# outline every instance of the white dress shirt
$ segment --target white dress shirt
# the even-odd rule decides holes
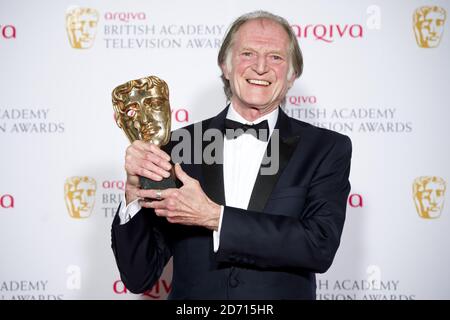
[[[253,189],[258,173],[268,142],[262,141],[250,134],[243,134],[234,139],[224,139],[224,158],[223,169],[225,200],[227,206],[239,208],[243,209],[247,209]],[[267,119],[269,127],[269,138],[275,127],[279,112],[279,108],[251,123],[246,120],[230,105],[226,118],[245,124],[256,124]],[[120,223],[125,224],[142,208],[136,199],[127,206],[123,206],[119,212]],[[224,208],[222,205],[220,216],[218,231],[213,231],[213,238],[214,252],[218,251],[220,239],[220,233],[222,222]]]

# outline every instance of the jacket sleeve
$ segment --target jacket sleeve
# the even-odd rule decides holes
[[[126,224],[120,225],[118,213],[113,222],[111,234],[112,238],[112,248],[120,274],[122,280],[128,290],[134,293],[142,293],[152,288],[161,275],[165,266],[172,255],[170,243],[168,236],[167,223],[162,219],[156,216],[152,209],[142,209]]]
[[[349,177],[352,148],[350,138],[340,135],[326,153],[317,167],[307,188],[306,199],[303,206],[298,208],[298,214],[291,216],[256,212],[230,207],[225,207],[223,217],[220,239],[220,245],[216,258],[219,262],[240,263],[259,268],[302,268],[321,273],[326,271],[330,266],[338,249],[345,218],[347,199],[350,189]]]

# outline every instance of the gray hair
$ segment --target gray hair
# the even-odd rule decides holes
[[[303,70],[303,58],[296,36],[287,20],[277,15],[264,11],[255,11],[243,15],[239,17],[232,23],[227,32],[220,48],[217,61],[220,68],[224,64],[229,66],[231,62],[231,49],[234,43],[235,35],[242,25],[251,20],[266,19],[278,23],[287,33],[289,40],[289,46],[288,50],[289,56],[289,68],[288,75],[290,75],[294,72],[296,78],[299,78]],[[232,94],[229,81],[222,72],[221,78],[223,82],[225,94],[228,100],[231,100]]]

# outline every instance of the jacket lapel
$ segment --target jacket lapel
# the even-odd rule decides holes
[[[212,164],[207,164],[202,161],[202,167],[203,181],[204,187],[203,189],[208,196],[215,202],[221,205],[225,205],[224,179],[223,176],[223,147],[222,150],[216,150],[221,153],[216,156],[217,162]],[[209,124],[206,129],[217,129],[224,133],[224,125],[226,116],[228,112],[228,107],[223,110],[223,111],[213,118]],[[202,138],[203,147],[202,151],[204,150],[209,141],[204,142]]]
[[[273,134],[268,144],[266,152],[264,156],[265,158],[262,163],[258,173],[248,206],[248,210],[259,212],[263,212],[268,199],[280,176],[290,159],[298,143],[300,137],[292,134],[288,116],[287,116],[280,107],[278,119],[274,129],[278,129],[279,139],[279,167],[275,174],[270,175],[266,174],[261,174],[264,164],[268,164],[267,156],[271,157],[272,149],[271,151],[272,138],[276,138],[276,133]]]

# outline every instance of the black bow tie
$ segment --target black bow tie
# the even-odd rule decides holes
[[[225,126],[226,132],[225,132],[227,139],[237,138],[244,133],[248,133],[254,136],[258,139],[262,141],[268,141],[269,129],[268,121],[265,120],[257,124],[252,125],[248,124],[244,124],[239,122],[228,119],[225,119]]]

